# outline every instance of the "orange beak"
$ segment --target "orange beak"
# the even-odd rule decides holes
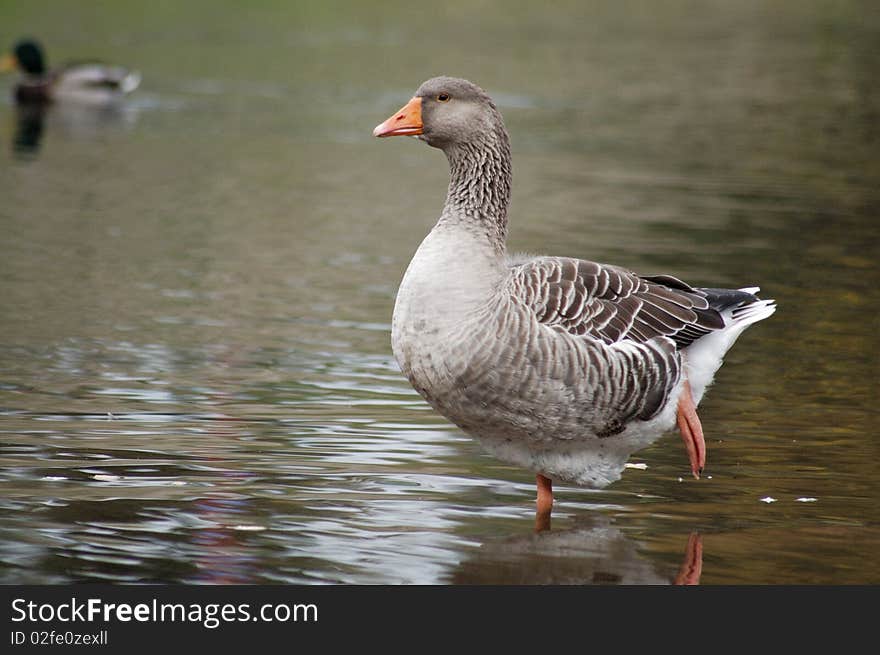
[[[422,100],[420,97],[413,97],[407,104],[385,121],[374,128],[373,135],[377,137],[385,137],[405,135],[418,135],[423,133],[423,128],[421,112]]]

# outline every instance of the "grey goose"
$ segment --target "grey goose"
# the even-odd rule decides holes
[[[374,137],[414,136],[447,154],[451,178],[441,216],[411,260],[398,290],[392,320],[391,347],[404,375],[432,407],[478,441],[492,456],[536,472],[538,512],[550,515],[553,479],[600,488],[618,479],[630,454],[648,445],[677,424],[687,449],[693,475],[698,478],[706,462],[705,440],[696,408],[730,347],[746,327],[773,314],[775,301],[758,299],[758,288],[731,289],[695,288],[670,275],[641,276],[617,266],[564,257],[510,257],[506,251],[507,215],[512,182],[509,139],[501,114],[485,91],[467,80],[438,76],[423,83],[408,103],[373,130]]]

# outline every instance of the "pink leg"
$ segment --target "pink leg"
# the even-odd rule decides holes
[[[536,474],[537,489],[536,518],[536,531],[539,532],[550,528],[550,519],[553,502],[552,487],[552,480],[540,474]]]
[[[704,436],[700,420],[696,412],[696,408],[689,384],[685,380],[679,401],[677,413],[677,423],[688,453],[691,469],[695,478],[699,479],[706,462],[706,448]]]

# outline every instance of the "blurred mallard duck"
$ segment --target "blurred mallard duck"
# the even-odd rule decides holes
[[[0,59],[0,73],[18,69],[23,74],[14,89],[16,100],[21,103],[49,102],[59,100],[72,100],[82,102],[104,103],[111,102],[136,89],[140,82],[140,74],[121,67],[95,62],[82,62],[70,63],[53,71],[48,69],[42,47],[35,40],[27,39],[18,42],[10,53]]]

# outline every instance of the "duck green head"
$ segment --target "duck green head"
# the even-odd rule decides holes
[[[26,39],[18,42],[13,49],[11,56],[6,56],[0,65],[0,70],[18,68],[30,75],[42,75],[46,72],[45,61],[42,49],[37,41],[30,39]]]

